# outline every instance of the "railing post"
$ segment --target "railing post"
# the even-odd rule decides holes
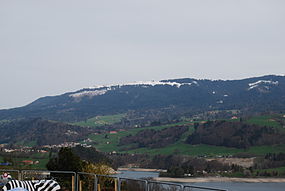
[[[22,181],[20,180],[22,180],[21,177],[21,171],[18,170],[18,180]]]
[[[184,185],[181,185],[181,191],[184,191]]]
[[[94,191],[98,191],[97,185],[98,183],[98,179],[96,173],[94,176]]]
[[[79,191],[82,191],[82,182],[83,181],[79,180],[79,188],[78,186]]]
[[[117,191],[121,191],[121,181],[119,177],[117,179],[118,184],[117,185]]]
[[[78,191],[79,187],[78,186],[80,185],[77,185],[77,181],[79,183],[77,180],[78,177],[76,176],[80,176],[76,173],[78,172],[74,172],[75,182],[76,183],[75,186],[75,191]]]
[[[25,171],[21,170],[21,180],[24,180],[24,172]]]
[[[76,191],[80,191],[80,175],[78,172],[76,175],[76,187],[75,185]]]
[[[145,191],[149,191],[149,185],[147,180],[145,180]]]
[[[117,191],[118,191],[118,182],[116,178],[114,180],[114,190]]]
[[[75,191],[75,177],[76,176],[72,175],[72,191]]]

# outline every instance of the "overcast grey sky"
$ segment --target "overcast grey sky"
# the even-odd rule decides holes
[[[0,102],[0,108],[7,108],[25,105],[42,96],[59,94],[89,86],[105,84],[187,77],[217,79],[237,79],[268,74],[285,74],[285,0],[99,0],[0,0],[0,87],[1,91]]]

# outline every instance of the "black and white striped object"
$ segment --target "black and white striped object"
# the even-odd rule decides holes
[[[7,183],[2,189],[2,191],[8,191],[15,188],[23,188],[29,191],[58,191],[61,189],[59,184],[54,180],[44,180],[26,181],[12,180],[8,182]]]

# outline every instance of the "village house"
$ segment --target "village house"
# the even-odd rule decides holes
[[[115,131],[111,131],[108,133],[113,134],[117,134],[119,132]]]

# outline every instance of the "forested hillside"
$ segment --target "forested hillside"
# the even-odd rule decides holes
[[[273,127],[259,126],[254,124],[250,124],[239,122],[230,122],[221,120],[223,121],[208,121],[208,122],[195,127],[194,133],[187,138],[187,143],[192,144],[203,144],[220,146],[242,148],[247,148],[251,146],[271,145],[280,144],[285,144],[285,131]]]
[[[284,111],[285,107],[285,76],[272,76],[267,76],[237,80],[200,80],[191,78],[145,82],[106,86],[100,86],[92,88],[87,88],[74,92],[66,93],[62,95],[56,96],[43,97],[24,107],[5,110],[0,110],[0,120],[27,117],[40,117],[53,120],[74,122],[84,120],[99,115],[108,115],[112,114],[125,113],[129,111],[139,111],[154,110],[158,111],[167,108],[171,108],[172,113],[176,112],[180,113],[182,111],[191,114],[208,111],[219,110],[238,110],[244,113],[249,114],[258,112],[279,111]]]
[[[65,142],[78,141],[84,139],[91,133],[95,130],[87,127],[83,127],[70,125],[64,123],[56,122],[45,120],[38,118],[33,119],[28,119],[16,120],[9,122],[7,122],[0,124],[0,143],[5,143],[23,145],[37,146],[44,145],[60,144]]]
[[[139,132],[135,135],[129,135],[121,138],[119,144],[120,145],[132,145],[131,148],[127,148],[129,149],[133,149],[145,147],[150,148],[159,148],[167,146],[174,143],[179,140],[182,135],[187,131],[188,131],[189,127],[185,126],[175,126],[173,127],[167,128],[160,130],[149,129],[143,130]]]

